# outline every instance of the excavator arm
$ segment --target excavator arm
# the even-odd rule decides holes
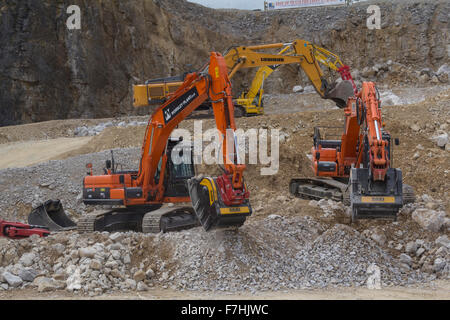
[[[282,50],[278,52],[277,56],[296,56],[297,52],[308,61],[316,61],[332,70],[340,73],[342,80],[351,82],[355,96],[358,92],[357,88],[352,78],[350,72],[350,67],[343,64],[339,57],[333,53],[323,48],[314,45],[304,40],[297,40],[287,44],[275,44],[275,48],[284,45]],[[248,92],[243,92],[240,97],[236,100],[236,104],[243,106],[247,114],[256,114],[263,113],[263,107],[264,81],[282,64],[276,64],[272,65],[265,65],[259,68],[253,80]],[[341,85],[336,88],[334,84],[330,87],[324,77],[318,64],[300,64],[317,91],[322,98],[333,98],[339,107],[345,106],[346,100],[351,93],[350,88],[348,84]],[[231,60],[238,61],[239,58],[236,59],[236,55],[243,54],[245,50],[256,48],[252,50],[271,49],[274,45],[270,45],[266,48],[265,46],[234,48],[235,52],[235,57]],[[241,67],[245,64],[235,63],[235,67]],[[327,93],[324,92],[324,88],[329,88]],[[269,60],[275,57],[264,57]],[[253,64],[257,64],[256,60]]]
[[[346,105],[347,99],[357,93],[357,89],[349,71],[349,67],[343,64],[338,56],[305,40],[298,39],[290,43],[278,43],[266,45],[248,46],[235,47],[228,50],[225,56],[230,72],[230,78],[239,70],[244,68],[263,67],[270,67],[274,70],[278,67],[285,64],[299,64],[301,68],[305,73],[317,92],[322,98],[334,100],[338,106],[342,108]],[[342,78],[343,82],[338,84],[329,84],[324,75],[319,63],[320,63],[340,73]],[[276,54],[272,54],[263,52],[262,51],[272,49],[282,49]],[[262,83],[257,77],[255,81]]]
[[[361,93],[358,97],[361,101],[358,105],[366,116],[367,139],[369,151],[368,152],[369,155],[368,160],[370,164],[370,169],[371,175],[374,181],[384,181],[386,177],[386,173],[390,165],[389,149],[390,147],[390,139],[388,140],[383,136],[381,108],[379,108],[380,100],[374,83],[369,82],[364,84],[363,89]]]
[[[252,46],[244,46],[232,48],[224,55],[230,70],[230,78],[240,69],[275,65],[294,64],[299,64],[313,85],[317,92],[321,97],[325,97],[328,84],[324,78],[323,73],[312,51],[313,47],[309,42],[302,40],[297,40],[290,44],[278,43],[266,45]],[[276,49],[281,49],[291,48],[290,52],[286,53],[284,52],[280,54],[273,54],[261,52],[261,50]]]
[[[264,114],[263,104],[264,88],[264,84],[267,78],[276,70],[278,66],[274,65],[275,66],[265,66],[258,69],[249,89],[247,92],[242,92],[239,98],[235,99],[236,104],[243,107],[246,115],[253,114]]]
[[[236,129],[234,118],[234,108],[231,96],[231,84],[228,78],[226,66],[221,55],[213,52],[208,66],[198,74],[194,73],[187,76],[182,86],[177,90],[169,101],[158,108],[153,114],[147,127],[142,154],[141,169],[136,180],[136,185],[143,185],[143,191],[158,194],[157,200],[161,200],[164,187],[161,183],[156,184],[154,178],[160,159],[163,155],[167,140],[174,129],[182,121],[207,99],[211,99],[217,128],[223,137]],[[229,151],[235,149],[227,146],[227,139],[223,139],[223,155],[225,167],[225,171],[233,176],[233,188],[242,188],[242,173],[246,166],[238,164]]]
[[[360,127],[358,152],[355,165],[350,169],[349,186],[350,205],[353,219],[364,218],[391,217],[396,218],[397,213],[410,196],[403,193],[402,171],[391,166],[392,147],[391,135],[382,126],[381,101],[377,90],[373,82],[363,82],[361,91],[355,99],[350,99],[347,112],[354,117],[356,112],[356,124]],[[352,113],[351,108],[357,111]],[[348,137],[354,139],[355,135]],[[345,151],[342,157],[346,156]]]
[[[249,68],[260,68],[257,73],[248,94],[241,96],[239,102],[247,106],[252,103],[255,97],[260,94],[259,104],[263,95],[260,91],[266,78],[277,68],[282,65],[289,64],[299,64],[302,69],[305,73],[317,92],[323,99],[333,99],[340,108],[345,107],[348,97],[355,95],[357,91],[356,85],[351,77],[350,68],[342,63],[339,57],[323,48],[318,47],[307,41],[299,39],[289,43],[277,43],[265,45],[231,47],[224,55],[226,65],[228,69],[228,76],[231,80],[239,70]],[[135,96],[134,103],[134,107],[144,106],[148,105],[154,98],[157,101],[171,95],[171,91],[174,86],[182,84],[179,82],[171,82],[169,78],[165,80],[152,81],[144,85],[139,85],[134,87]],[[320,63],[340,73],[344,81],[338,84],[329,84],[324,75],[319,63]],[[265,52],[264,51],[273,49],[281,49],[278,53],[274,54]],[[262,113],[262,109],[256,108],[251,112]],[[242,99],[250,99],[245,101]]]
[[[155,110],[149,120],[144,139],[139,170],[133,173],[117,173],[110,171],[104,176],[88,176],[84,178],[85,198],[88,203],[99,198],[102,188],[106,204],[113,200],[117,204],[122,204],[128,207],[161,204],[165,202],[185,202],[187,197],[166,197],[166,178],[168,165],[171,155],[166,152],[169,138],[175,127],[205,101],[209,99],[212,103],[217,128],[223,138],[222,151],[224,170],[223,175],[215,178],[194,178],[187,180],[189,196],[199,220],[206,230],[217,228],[242,225],[251,211],[248,192],[243,179],[244,164],[239,164],[239,160],[234,152],[237,148],[234,144],[230,146],[227,134],[233,137],[235,128],[234,109],[231,94],[231,84],[229,80],[225,61],[221,54],[212,52],[209,63],[198,72],[189,74],[185,77],[183,84],[177,89],[168,101]]]

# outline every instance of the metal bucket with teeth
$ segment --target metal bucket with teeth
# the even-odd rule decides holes
[[[28,223],[32,225],[43,226],[47,228],[51,231],[64,231],[76,229],[77,224],[73,221],[67,216],[60,200],[49,200],[37,207],[29,214],[28,219]]]

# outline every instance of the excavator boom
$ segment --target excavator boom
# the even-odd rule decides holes
[[[327,61],[324,54],[325,49],[318,50],[316,46],[307,41],[299,39],[287,44],[283,43],[269,44],[271,45],[244,46],[231,48],[225,55],[226,62],[230,70],[231,77],[239,70],[245,68],[263,67],[264,66],[292,64],[299,64],[313,85],[316,91],[321,97],[326,99],[331,98],[338,98],[331,95],[332,89],[324,77],[323,72],[320,67],[319,62],[323,63],[330,67],[335,65],[337,62],[332,63]],[[259,51],[269,49],[279,49],[283,49],[277,54],[266,53]],[[316,56],[316,52],[322,52],[320,61]],[[346,105],[347,96],[342,99]],[[353,95],[353,89],[349,96]]]
[[[319,94],[324,98],[335,100],[338,107],[345,106],[347,97],[352,95],[349,83],[351,83],[355,96],[358,92],[356,85],[352,79],[349,66],[343,64],[339,57],[333,53],[323,48],[314,45],[304,40],[298,40],[292,43],[285,44],[276,44],[275,47],[285,46],[277,55],[280,56],[295,56],[300,50],[296,43],[301,43],[302,53],[305,57],[309,56],[310,61],[316,60],[330,69],[340,73],[342,80],[350,82],[338,85],[332,84],[332,86],[328,91],[326,96],[319,90],[323,87],[327,87],[326,81],[321,75],[321,69],[316,66],[309,68],[303,69],[313,84],[316,83],[315,87]],[[258,114],[263,113],[264,82],[281,64],[266,65],[259,68],[253,80],[248,92],[243,92],[240,97],[236,99],[236,103],[245,109],[245,114]],[[237,50],[245,51],[242,48]],[[317,79],[321,79],[319,82]]]
[[[248,93],[243,93],[235,102],[243,107],[246,114],[259,114],[263,113],[262,103],[263,85],[268,76],[281,65],[290,64],[299,64],[320,96],[325,99],[332,99],[341,108],[345,107],[348,97],[355,95],[358,91],[351,76],[349,67],[343,64],[338,56],[307,41],[299,39],[289,43],[279,43],[264,45],[231,47],[224,55],[225,60],[228,71],[228,76],[231,80],[239,70],[249,68],[259,68]],[[150,105],[153,101],[159,102],[172,95],[174,89],[181,84],[180,79],[172,77],[171,78],[151,80],[144,85],[138,85],[134,87],[134,107]],[[322,64],[341,74],[342,82],[338,84],[328,82],[325,78],[319,64]],[[281,49],[278,53],[268,53],[264,50]]]

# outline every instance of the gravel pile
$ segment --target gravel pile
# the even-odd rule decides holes
[[[96,295],[116,291],[144,291],[154,286],[184,290],[255,291],[350,286],[365,286],[369,276],[368,268],[374,265],[380,269],[382,286],[403,285],[430,281],[436,278],[448,278],[450,273],[449,219],[445,215],[444,203],[427,195],[419,197],[417,203],[406,206],[401,212],[400,221],[378,225],[370,222],[349,226],[336,223],[339,217],[347,214],[346,208],[340,203],[324,200],[301,203],[280,195],[276,199],[286,210],[280,211],[278,206],[263,206],[239,231],[218,231],[207,233],[200,228],[170,234],[146,235],[132,232],[111,234],[107,233],[80,234],[76,232],[56,233],[45,239],[35,237],[19,241],[0,239],[0,290],[33,287],[40,292],[62,290],[91,295]],[[101,152],[71,158],[63,161],[51,161],[34,167],[0,170],[0,205],[2,216],[23,221],[27,215],[18,215],[18,204],[32,203],[36,205],[47,199],[61,199],[67,212],[75,219],[88,210],[81,202],[81,184],[86,162],[92,162],[98,174],[110,152]],[[123,169],[136,168],[140,150],[136,148],[115,150],[117,161],[126,165]],[[313,209],[319,210],[323,213],[315,217],[301,214]],[[292,215],[287,212],[297,212],[299,203],[302,212]],[[10,181],[23,181],[21,185]]]
[[[422,242],[422,246],[434,251],[432,268],[426,272],[414,264],[412,258],[406,254],[392,255],[387,246],[379,245],[369,234],[361,233],[349,226],[338,224],[331,227],[311,217],[285,217],[274,214],[257,221],[250,221],[237,231],[221,230],[208,233],[199,228],[174,233],[151,235],[131,232],[111,234],[107,233],[79,234],[75,232],[53,234],[47,238],[34,237],[19,241],[0,239],[0,290],[35,287],[39,292],[62,290],[94,296],[115,291],[145,291],[154,286],[179,290],[212,291],[255,291],[355,286],[365,286],[369,275],[368,268],[374,265],[380,270],[382,286],[403,285],[426,282],[438,278],[448,278],[450,266],[449,255],[449,238],[445,235],[440,235],[433,244]],[[420,241],[406,244],[406,250],[411,254],[420,249]],[[423,256],[431,257],[428,252]]]
[[[5,219],[17,219],[26,222],[26,218],[31,211],[31,207],[35,207],[49,199],[61,199],[65,210],[76,220],[77,216],[86,212],[86,207],[82,202],[82,181],[88,170],[85,166],[88,163],[92,163],[94,168],[94,174],[103,174],[102,170],[105,166],[105,161],[111,158],[110,150],[93,154],[89,154],[73,157],[67,160],[55,160],[46,162],[32,167],[20,168],[15,168],[0,170],[0,201],[1,217]],[[135,170],[138,166],[138,159],[140,159],[140,148],[131,148],[129,149],[114,149],[114,155],[116,162],[122,164],[123,170]]]
[[[80,234],[76,232],[56,233],[44,239],[35,237],[18,241],[0,239],[0,290],[35,288],[40,292],[62,290],[83,294],[96,295],[117,291],[145,291],[152,287],[172,288],[178,290],[255,291],[352,286],[365,286],[374,266],[379,269],[383,286],[404,285],[429,282],[435,279],[448,279],[450,274],[450,221],[446,212],[446,198],[435,199],[428,195],[419,196],[416,203],[404,207],[397,222],[366,221],[350,225],[341,224],[348,215],[346,206],[332,201],[306,201],[287,195],[279,180],[262,180],[257,169],[249,167],[247,178],[252,178],[254,214],[239,231],[218,231],[207,233],[198,228],[176,233],[148,235],[133,232]],[[91,209],[81,203],[81,184],[86,171],[85,164],[91,162],[95,169],[93,174],[100,174],[106,159],[110,158],[110,151],[73,157],[65,160],[50,161],[33,167],[0,170],[0,209],[2,219],[25,221],[32,207],[48,199],[61,199],[65,209],[74,220]],[[115,149],[115,161],[124,164],[122,170],[137,169],[141,148]],[[404,123],[405,128],[415,125],[427,135],[446,124],[439,123],[428,128],[419,123]],[[303,130],[308,118],[295,121],[298,130]],[[288,181],[296,172],[284,171],[281,179]],[[433,155],[445,150],[424,149]],[[295,139],[294,131],[285,130],[290,133],[286,139]],[[291,163],[305,163],[301,159]],[[290,157],[281,160],[290,163]],[[310,148],[310,136],[306,147]],[[418,169],[430,168],[431,164]],[[426,185],[423,180],[418,186]],[[298,145],[293,152],[298,153]]]
[[[189,289],[208,289],[229,291],[240,290],[249,290],[253,291],[316,288],[323,288],[329,286],[365,286],[367,279],[367,269],[373,262],[381,269],[383,285],[398,285],[429,280],[430,276],[409,270],[404,270],[398,267],[398,261],[350,227],[343,225],[337,225],[324,232],[324,226],[309,218],[284,218],[280,216],[270,216],[257,224],[248,224],[236,234],[224,232],[214,234],[188,233],[195,245],[185,241],[186,235],[168,235],[177,239],[178,245],[174,255],[178,262],[176,271],[172,276],[179,287]],[[180,284],[176,279],[183,279]]]
[[[120,121],[116,120],[114,121],[110,121],[102,123],[97,124],[99,125],[93,126],[84,126],[78,127],[73,131],[74,136],[93,136],[98,135],[106,129],[106,128],[111,127],[122,127],[122,128],[138,126],[146,126],[148,122],[144,121]]]

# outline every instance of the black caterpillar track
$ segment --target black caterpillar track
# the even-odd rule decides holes
[[[160,208],[160,206],[151,207],[131,209],[123,208],[106,211],[102,211],[95,213],[86,215],[79,219],[77,228],[80,233],[91,232],[101,232],[106,231],[110,232],[121,231],[131,231],[149,233],[169,232],[192,228],[200,225],[192,207],[168,207]]]
[[[188,229],[195,227],[200,226],[199,222],[192,207],[166,207],[150,212],[146,213],[143,218],[142,225],[142,232],[149,233],[170,232]]]
[[[84,216],[79,219],[77,225],[77,229],[79,233],[87,233],[94,232],[95,230],[95,221],[98,219],[96,218],[102,214],[100,213],[96,214],[89,214]]]
[[[347,187],[347,184],[331,179],[322,178],[302,178],[298,179],[292,179],[290,182],[290,193],[298,197],[305,199],[319,200],[322,199],[330,199],[336,201],[342,201],[346,199],[344,199]],[[350,197],[347,194],[346,197]]]

